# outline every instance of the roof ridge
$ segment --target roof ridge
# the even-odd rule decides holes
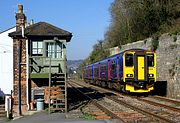
[[[29,36],[34,37],[39,36],[44,37],[44,36],[48,37],[46,36],[53,37],[55,36],[60,37],[70,37],[68,38],[72,37],[72,33],[69,32],[65,30],[53,25],[46,22],[38,22],[36,23],[26,27],[25,30],[25,36],[28,37],[28,36],[31,37]],[[20,29],[19,31],[15,31],[11,33],[9,33],[9,36],[12,37],[21,36],[22,34],[21,35],[22,31]]]
[[[40,22],[43,23],[44,23],[51,27],[56,28],[54,29],[60,30],[68,33],[71,33],[65,30],[55,26],[49,23],[45,22]]]
[[[5,32],[9,30],[14,28],[15,27],[17,26],[12,26],[14,27],[11,27],[1,32],[0,33],[0,34]]]

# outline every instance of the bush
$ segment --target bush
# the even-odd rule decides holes
[[[177,40],[177,35],[173,35],[173,41],[176,42]]]
[[[155,35],[152,39],[151,45],[151,49],[152,51],[156,51],[159,45],[158,37],[156,36]]]
[[[172,48],[172,50],[176,48],[177,48],[177,44],[172,44],[168,47],[170,47],[171,50]]]

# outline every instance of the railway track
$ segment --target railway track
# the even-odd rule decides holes
[[[161,107],[174,111],[178,113],[180,113],[180,109],[178,108],[177,108],[167,105],[155,102],[155,101],[145,99],[141,98],[136,98],[137,100],[142,101],[148,103],[152,105]]]
[[[90,93],[86,94],[88,93],[84,92],[81,90],[77,88],[75,89],[80,93],[82,94],[80,95],[83,95],[91,101],[91,104],[95,105],[96,107],[100,109],[103,113],[107,115],[108,116],[104,116],[102,117],[106,118],[110,119],[108,118],[117,119],[122,123],[127,123],[122,119],[118,116],[118,115],[114,113],[110,110],[102,105],[97,102],[99,101],[94,100],[94,99],[91,94],[91,96],[89,95],[88,94]],[[76,85],[73,83],[74,84],[70,83],[72,84],[68,83],[71,87],[77,87],[77,85]]]
[[[180,101],[175,100],[164,97],[156,96],[152,96],[154,97],[149,97],[151,98],[164,101],[172,103],[176,105],[179,105],[180,107]]]
[[[100,103],[98,99],[98,101],[93,99],[92,97],[91,100],[94,100],[90,103],[92,104],[99,108],[100,110],[97,111],[97,109],[93,108],[93,110],[94,111],[90,111],[92,115],[94,115],[96,119],[118,119],[118,123],[121,122],[121,123],[124,122],[122,123],[134,122],[140,119],[141,121],[143,118],[144,123],[145,122],[144,118],[146,118],[146,122],[150,122],[152,120],[148,118],[148,119],[147,121],[147,117],[140,113],[136,111],[130,109],[126,107],[124,107],[123,111],[120,111],[121,109],[117,107],[118,105],[119,107],[119,103],[114,109],[110,109],[112,108],[112,105],[110,104],[114,103],[113,101],[109,99],[110,103],[105,102],[101,101]],[[76,85],[71,85],[73,86],[77,86],[77,85],[82,88],[83,88],[83,86],[78,84]],[[82,94],[86,93],[87,95],[87,92],[83,92],[80,94]],[[89,107],[91,108],[90,110],[92,110],[92,109],[93,106]],[[88,94],[90,93],[88,90]],[[98,94],[94,95],[94,96],[98,96],[96,95]],[[106,103],[108,104],[105,104]]]
[[[174,122],[173,118],[170,118],[173,114],[165,112],[166,111],[161,111],[160,113],[156,113],[160,111],[153,110],[155,111],[150,110],[146,110],[142,108],[140,108],[134,105],[127,103],[127,101],[123,101],[122,99],[120,100],[119,98],[124,98],[124,96],[116,93],[117,92],[113,92],[103,88],[101,88],[94,86],[90,85],[86,85],[86,87],[87,87],[99,90],[104,93],[110,92],[111,93],[115,94],[114,96],[110,96],[106,95],[106,98],[110,99],[111,100],[112,100],[117,103],[125,106],[132,109],[133,110],[137,111],[149,117],[153,117],[152,118],[161,122],[170,122],[168,123],[178,122],[175,120]],[[138,98],[137,100],[141,102],[144,102],[155,106],[162,107],[166,109],[174,111],[180,114],[179,109],[174,108],[169,106],[169,107],[165,105],[163,105],[159,103],[155,103],[148,100],[148,101],[144,99]],[[81,84],[76,82],[76,84],[82,85]],[[83,85],[84,86],[85,86],[84,82]],[[131,101],[132,103],[132,100]],[[163,115],[160,115],[161,114]]]

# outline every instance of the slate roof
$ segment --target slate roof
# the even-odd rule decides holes
[[[62,39],[63,38],[68,38],[67,42],[68,40],[69,42],[72,36],[72,33],[69,32],[54,26],[48,23],[44,22],[39,22],[37,23],[36,23],[25,28],[25,34],[24,32],[25,37],[29,38],[36,37],[53,37],[51,38],[57,37]],[[22,35],[22,31],[20,30],[21,31],[17,31],[10,33],[9,34],[10,37],[21,37]]]

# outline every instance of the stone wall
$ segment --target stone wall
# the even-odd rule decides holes
[[[156,51],[157,55],[157,80],[160,81],[167,81],[167,95],[168,97],[179,98],[180,100],[180,35],[178,35],[164,34],[158,38],[159,45],[158,46]],[[148,38],[148,39],[124,45],[121,47],[121,51],[126,49],[137,48],[149,49],[150,51],[152,48],[152,44],[153,40],[152,38]]]

